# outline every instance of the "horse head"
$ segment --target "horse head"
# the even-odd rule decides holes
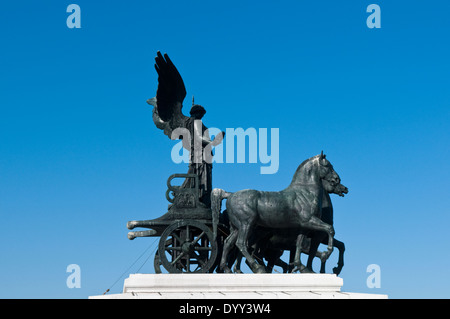
[[[328,191],[333,192],[335,187],[340,184],[340,179],[339,175],[335,172],[332,165],[326,158],[322,151],[320,155],[317,155],[306,160],[298,167],[295,173],[290,186],[311,184],[324,185],[323,181],[327,181],[325,183]],[[345,190],[342,188],[341,193]]]
[[[343,196],[348,193],[348,188],[341,184],[341,181],[339,176],[335,171],[331,163],[326,159],[326,155],[324,155],[322,150],[320,155],[317,156],[318,160],[318,166],[319,176],[322,181],[322,184],[325,190],[329,193],[334,193],[340,195],[338,196]]]

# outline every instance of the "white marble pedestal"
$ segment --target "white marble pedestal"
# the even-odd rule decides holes
[[[387,299],[387,295],[342,292],[343,279],[331,274],[131,274],[124,282],[123,293],[95,296],[90,296],[89,299],[325,299]]]

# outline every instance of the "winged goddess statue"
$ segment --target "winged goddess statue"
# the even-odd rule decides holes
[[[172,139],[182,139],[183,147],[190,152],[190,160],[188,173],[196,174],[199,178],[199,191],[200,201],[210,208],[210,198],[212,187],[212,154],[205,154],[205,149],[210,151],[212,146],[219,145],[222,141],[225,133],[221,132],[215,136],[214,140],[210,139],[207,129],[201,120],[207,111],[200,105],[192,103],[193,104],[190,111],[190,117],[186,116],[182,113],[183,102],[186,96],[186,89],[182,77],[173,63],[167,54],[162,55],[159,50],[155,59],[155,68],[158,74],[158,85],[156,97],[147,100],[147,103],[153,106],[153,113],[152,117],[156,127],[164,131],[165,135]],[[195,186],[192,178],[187,178],[181,186],[183,188],[191,188]],[[178,129],[184,129],[188,134],[177,135]]]

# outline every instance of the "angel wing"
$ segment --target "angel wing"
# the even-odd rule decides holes
[[[170,139],[172,131],[179,127],[184,127],[184,124],[188,118],[182,112],[182,104],[186,95],[186,89],[182,78],[175,66],[172,62],[167,54],[162,55],[159,50],[155,59],[155,68],[158,74],[158,85],[156,97],[148,100],[147,103],[154,106],[153,111],[153,121],[158,128],[164,130],[164,132]]]

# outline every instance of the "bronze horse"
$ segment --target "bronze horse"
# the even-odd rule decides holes
[[[334,188],[340,184],[340,178],[322,152],[321,154],[304,161],[297,169],[289,186],[284,190],[277,192],[269,192],[247,189],[233,193],[229,193],[221,189],[214,189],[211,196],[213,219],[218,219],[222,199],[227,198],[226,207],[230,224],[230,234],[225,241],[220,267],[225,272],[231,272],[227,264],[229,252],[235,245],[247,260],[253,272],[258,273],[264,273],[266,268],[258,263],[248,250],[248,239],[254,229],[258,226],[276,229],[298,229],[299,233],[296,240],[295,266],[300,267],[300,256],[302,244],[305,236],[305,232],[312,231],[318,231],[325,232],[328,236],[328,246],[325,258],[329,257],[333,249],[334,228],[320,219],[324,192],[333,192]]]
[[[252,254],[260,264],[263,264],[263,259],[267,260],[266,271],[271,273],[275,264],[283,268],[283,273],[292,272],[293,268],[294,256],[296,248],[296,239],[299,232],[295,229],[269,229],[258,226],[249,239],[249,246],[254,250]],[[312,266],[313,258],[318,257],[321,261],[321,266],[320,273],[325,273],[325,253],[317,250],[320,244],[327,244],[328,240],[327,234],[324,232],[311,231],[303,242],[302,249],[302,253],[309,255],[306,267],[300,264],[300,272],[313,272]],[[321,220],[328,224],[333,225],[333,208],[329,192],[325,191],[323,194]],[[333,273],[339,276],[344,264],[344,255],[345,247],[344,243],[334,238],[333,242],[333,246],[339,250],[338,266],[333,268]],[[342,197],[348,193],[348,188],[339,183],[334,189],[332,193],[336,194]],[[285,250],[290,251],[290,265],[279,259]],[[234,267],[234,272],[241,272],[240,267],[242,256],[240,253]]]

